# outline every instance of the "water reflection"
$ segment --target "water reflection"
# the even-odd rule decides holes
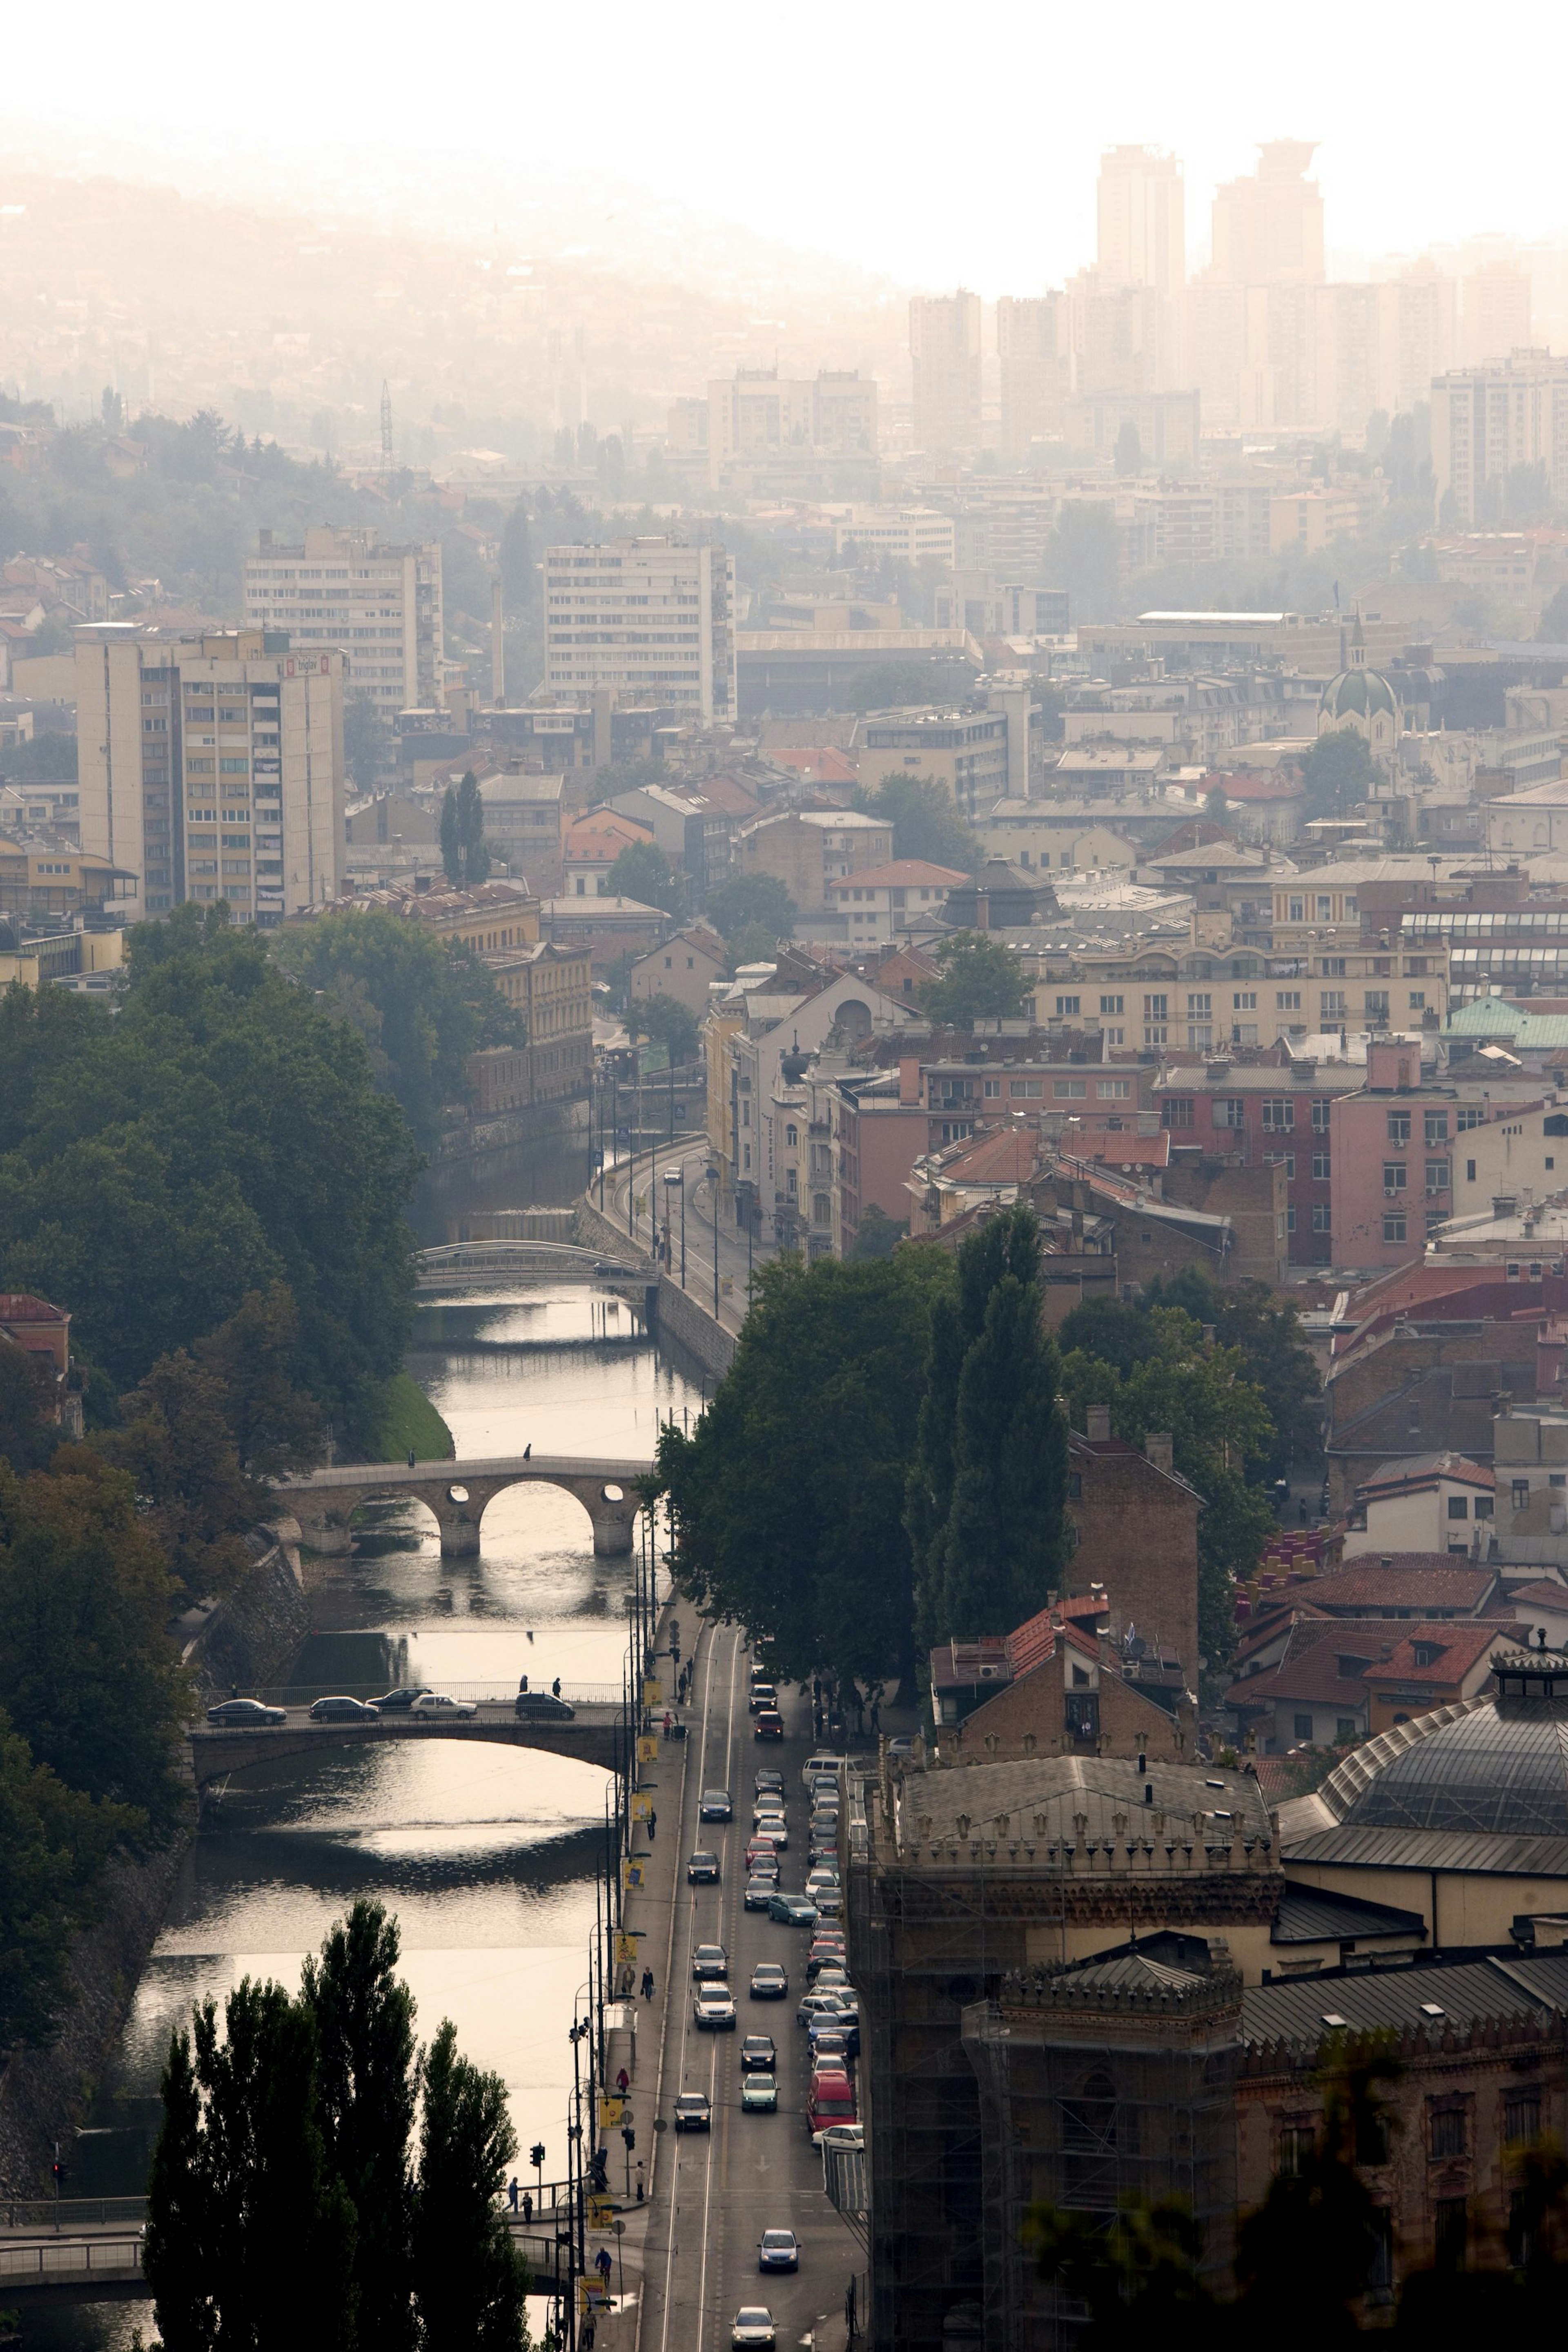
[[[230,1780],[214,1820],[187,1857],[170,1913],[139,1990],[114,2071],[74,2152],[72,2191],[93,2196],[139,2189],[158,2112],[156,2084],[171,2031],[198,1999],[222,1997],[247,1974],[297,1985],[300,1962],[358,1893],[377,1893],[397,1914],[422,2035],[451,2015],[466,2052],[505,2079],[521,2142],[544,2141],[547,2168],[564,2166],[572,2000],[584,1975],[605,1780],[595,1768],[531,1750],[435,1742],[340,1750],[308,1766],[258,1765]],[[370,1506],[354,1555],[312,1565],[311,1627],[290,1679],[319,1690],[419,1679],[439,1686],[518,1678],[620,1688],[629,1563],[595,1559],[587,1513],[565,1492],[534,1486],[504,1492],[486,1510],[478,1558],[442,1561],[430,1515],[406,1501]],[[660,1416],[700,1408],[702,1386],[657,1351],[620,1302],[581,1286],[516,1298],[479,1295],[422,1309],[411,1367],[453,1429],[459,1457],[535,1450],[610,1457],[650,1453]],[[69,2352],[124,2352],[144,2307],[30,2315],[27,2341]]]

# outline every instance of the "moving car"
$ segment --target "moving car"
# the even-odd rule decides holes
[[[351,1696],[339,1695],[325,1696],[317,1700],[309,1710],[311,1721],[344,1720],[349,1721],[371,1721],[375,1719],[376,1710],[373,1705]]]
[[[732,1805],[729,1791],[721,1789],[709,1789],[702,1791],[700,1801],[700,1818],[705,1822],[730,1822],[732,1818]]]
[[[736,2029],[737,2017],[733,2000],[726,1984],[705,1982],[699,1985],[693,2003],[694,2022],[699,2029],[723,2031]]]
[[[746,1850],[746,1860],[749,1867],[761,1858],[770,1858],[776,1862],[778,1850],[774,1842],[770,1836],[760,1833],[753,1836],[748,1843]]]
[[[421,1685],[400,1686],[373,1701],[378,1712],[384,1714],[411,1709],[416,1700],[426,1694],[431,1686]]]
[[[770,2311],[764,2306],[745,2306],[738,2310],[731,2328],[731,2346],[742,2347],[773,2347],[777,2341],[776,2333]]]
[[[815,2141],[820,2133],[836,2124],[858,2121],[853,2086],[847,2073],[824,2070],[813,2074],[807,2097],[806,2126]]]
[[[575,1710],[573,1706],[547,1692],[519,1693],[514,1703],[515,1712],[519,1717],[552,1720],[574,1720]]]
[[[758,1740],[784,1740],[784,1731],[782,1717],[775,1713],[758,1713],[754,1728],[754,1738]]]
[[[753,1807],[752,1823],[753,1829],[761,1827],[764,1820],[770,1818],[783,1822],[787,1818],[785,1803],[783,1794],[776,1790],[770,1790],[757,1792]]]
[[[837,2011],[827,2011],[812,2020],[807,2031],[813,2067],[830,2066],[839,2071],[847,2071],[851,2058],[848,2037],[843,2030]]]
[[[219,1703],[206,1709],[206,1719],[209,1724],[246,1727],[264,1727],[281,1725],[287,1722],[287,1709],[272,1706],[252,1697],[235,1697]]]
[[[788,1973],[781,1964],[766,1962],[757,1965],[753,1969],[750,1982],[750,1998],[761,2000],[781,2000],[788,1997]]]
[[[754,1793],[759,1796],[767,1791],[776,1792],[783,1796],[785,1785],[784,1773],[769,1768],[761,1768],[755,1773],[753,1786]]]
[[[764,2034],[748,2034],[741,2043],[740,2061],[742,2073],[754,2072],[772,2073],[775,2071],[777,2055],[775,2044],[772,2037]]]
[[[778,2105],[777,2081],[774,2073],[759,2073],[744,2074],[741,2088],[741,2105],[743,2112],[755,2111],[774,2112]]]
[[[471,1719],[477,1716],[477,1706],[474,1702],[460,1701],[443,1694],[425,1692],[414,1700],[409,1711],[411,1718],[426,1719],[433,1717]]]
[[[748,1703],[752,1712],[755,1713],[765,1707],[776,1711],[777,1704],[777,1694],[775,1686],[771,1681],[760,1680],[752,1683],[750,1690]]]
[[[703,1943],[695,1948],[690,1974],[698,1981],[723,1982],[728,1977],[728,1957],[724,1946],[715,1943]]]
[[[777,1885],[776,1872],[765,1874],[757,1873],[747,1879],[743,1895],[743,1908],[749,1911],[764,1911],[768,1909]]]
[[[758,2255],[758,2271],[795,2271],[799,2265],[799,2248],[795,2233],[786,2228],[765,2229],[759,2243]]]
[[[772,1839],[776,1849],[782,1851],[787,1848],[789,1841],[785,1818],[782,1812],[763,1812],[757,1818],[754,1834]]]
[[[769,1916],[785,1925],[799,1927],[807,1927],[815,1925],[817,1917],[816,1908],[801,1895],[780,1892],[774,1895],[769,1906]]]
[[[673,2114],[674,2128],[678,2132],[710,2131],[710,2105],[707,2095],[700,2092],[687,2092],[679,2095],[675,2099]]]
[[[721,1880],[720,1864],[716,1854],[709,1851],[698,1850],[690,1854],[687,1867],[687,1876],[690,1884],[719,1884]]]

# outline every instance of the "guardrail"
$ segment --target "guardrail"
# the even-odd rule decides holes
[[[371,1701],[385,1694],[388,1683],[333,1682],[331,1685],[256,1685],[238,1695],[263,1699],[273,1706],[307,1706],[322,1696],[346,1696]],[[487,1682],[466,1683],[438,1679],[424,1684],[428,1690],[468,1702],[510,1705],[519,1694],[517,1681],[502,1675]],[[558,1696],[572,1705],[621,1705],[624,1695],[621,1685],[577,1684],[563,1680]],[[551,1679],[530,1675],[530,1692],[535,1695],[551,1693]],[[406,1710],[397,1709],[391,1712],[399,1716]]]
[[[146,2219],[146,2198],[128,2196],[94,2199],[0,2199],[0,2229],[36,2231],[73,2231],[89,2227],[138,2226]]]
[[[38,2284],[79,2283],[84,2279],[102,2281],[106,2284],[140,2277],[142,2265],[142,2241],[139,2235],[121,2238],[50,2239],[37,2244],[9,2244],[0,2240],[0,2284],[19,2288]]]

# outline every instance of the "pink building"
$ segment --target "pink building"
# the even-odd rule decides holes
[[[863,1211],[873,1204],[896,1222],[909,1222],[910,1205],[906,1185],[914,1164],[927,1150],[930,1121],[922,1105],[900,1097],[898,1073],[841,1078],[833,1088],[831,1099],[835,1246],[844,1255],[852,1250]]]
[[[1423,1080],[1419,1042],[1391,1039],[1369,1043],[1366,1084],[1332,1100],[1329,1109],[1332,1262],[1339,1266],[1369,1269],[1397,1266],[1422,1255],[1428,1234],[1453,1214],[1452,1156],[1459,1135],[1547,1098],[1538,1079]]]

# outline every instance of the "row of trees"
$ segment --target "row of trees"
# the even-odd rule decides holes
[[[529,2343],[524,2305],[527,2279],[499,2202],[517,2147],[501,2082],[462,2057],[449,2021],[425,2049],[415,2044],[416,2004],[398,1975],[398,1928],[377,1902],[360,1900],[304,1966],[299,1994],[247,1978],[226,1999],[221,2028],[210,1998],[172,2038],[162,2083],[164,2116],[150,2174],[144,2267],[164,2352],[212,2352],[237,2346],[265,2352],[298,2335],[352,2352],[518,2352]]]

